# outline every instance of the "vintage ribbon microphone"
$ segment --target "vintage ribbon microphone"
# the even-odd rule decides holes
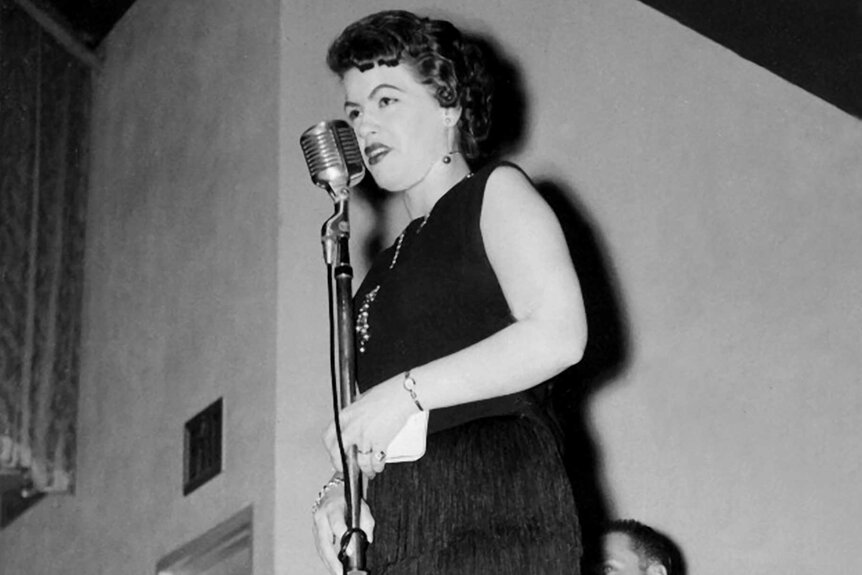
[[[344,120],[322,121],[301,134],[300,143],[313,183],[328,191],[334,203],[334,214],[322,225],[321,238],[328,279],[330,330],[330,353],[335,424],[345,477],[346,520],[347,530],[341,542],[340,559],[344,568],[344,575],[367,575],[365,556],[367,537],[360,527],[360,514],[362,494],[361,473],[357,463],[357,448],[353,445],[349,451],[345,451],[340,430],[340,410],[352,403],[357,393],[355,370],[354,324],[352,293],[353,272],[350,263],[348,242],[350,230],[348,212],[349,190],[361,181],[366,173],[358,143],[352,128]]]

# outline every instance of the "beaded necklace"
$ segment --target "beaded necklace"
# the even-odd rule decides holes
[[[378,282],[379,283],[364,296],[358,310],[355,325],[355,330],[357,337],[357,347],[360,354],[365,353],[368,342],[371,338],[369,319],[371,307],[379,292],[382,284]],[[410,226],[407,226],[396,239],[394,252],[387,270],[394,270],[399,257],[405,237]],[[423,217],[416,230],[415,235],[419,236],[429,219],[431,214],[430,212]],[[457,183],[450,188],[450,190],[472,177],[473,173],[469,172]]]

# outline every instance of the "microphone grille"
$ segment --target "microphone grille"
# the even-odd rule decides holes
[[[337,190],[356,185],[364,177],[365,169],[358,143],[353,130],[348,123],[342,120],[320,122],[303,133],[300,139],[300,144],[313,182],[320,187]]]
[[[350,177],[349,187],[357,184],[363,177],[365,172],[365,168],[358,142],[353,129],[347,122],[341,121],[334,121],[336,136],[342,150]]]

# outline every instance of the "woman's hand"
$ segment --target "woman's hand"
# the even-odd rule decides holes
[[[357,462],[363,474],[369,479],[384,470],[386,459],[386,449],[393,439],[404,426],[409,416],[417,411],[417,407],[403,386],[403,375],[398,375],[379,384],[360,396],[356,401],[342,410],[340,419],[344,449],[348,450],[355,445],[358,453]],[[341,470],[341,458],[334,423],[331,423],[324,434],[324,442],[329,452],[334,468]]]
[[[343,485],[329,489],[326,493],[320,505],[313,515],[315,541],[318,553],[333,575],[343,575],[343,566],[338,557],[341,550],[342,538],[347,531],[346,518],[346,504]],[[369,507],[363,499],[361,503],[360,516],[360,528],[365,534],[370,544],[373,540],[373,532],[375,523]]]

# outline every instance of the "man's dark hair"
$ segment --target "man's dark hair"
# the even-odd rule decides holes
[[[669,537],[634,519],[621,519],[610,522],[604,530],[604,534],[617,533],[625,534],[629,537],[634,552],[639,556],[641,563],[640,567],[645,570],[651,563],[657,563],[664,566],[668,575],[684,575],[684,567],[681,553],[676,545]]]

